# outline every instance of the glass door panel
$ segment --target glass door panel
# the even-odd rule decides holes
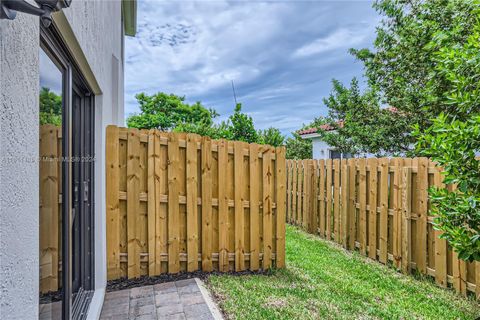
[[[62,276],[62,222],[63,224],[61,199],[62,185],[62,123],[63,97],[62,93],[63,85],[63,73],[44,51],[40,49],[40,83],[39,106],[39,195],[39,244],[39,295],[39,311],[40,319],[62,319],[62,313],[63,285]]]

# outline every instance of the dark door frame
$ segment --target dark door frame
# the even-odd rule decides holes
[[[91,295],[84,293],[94,289],[94,204],[93,200],[94,188],[94,107],[94,99],[93,92],[86,82],[53,22],[49,29],[40,25],[40,46],[62,72],[62,197],[62,279],[62,319],[70,319],[74,316],[85,317]],[[80,164],[85,164],[84,158],[77,159],[73,158],[73,129],[90,133],[83,139],[89,139],[90,150],[86,152],[90,158],[87,166],[81,165],[82,170],[90,169],[90,178],[88,184],[82,183],[77,195],[84,206],[84,196],[88,193],[89,201],[85,205],[91,207],[87,210],[82,210],[82,223],[79,232],[81,241],[85,241],[89,245],[82,245],[82,250],[73,251],[73,201],[74,193],[72,188],[73,184],[73,161],[81,160]],[[87,112],[89,118],[81,120],[81,127],[77,127],[74,123],[73,114],[73,97],[74,89],[82,98],[82,107],[88,106],[91,112]],[[82,292],[76,292],[77,297],[73,306],[72,266],[74,255],[80,255],[75,260],[81,259],[79,284]],[[89,128],[83,126],[88,123]]]

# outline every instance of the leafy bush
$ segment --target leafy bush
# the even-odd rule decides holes
[[[435,219],[435,227],[444,232],[442,237],[448,240],[461,259],[471,261],[475,260],[480,261],[480,162],[475,154],[480,151],[480,1],[476,0],[468,2],[477,6],[469,12],[477,22],[465,42],[457,43],[458,33],[461,28],[437,32],[428,46],[434,52],[435,72],[430,75],[426,90],[430,93],[428,99],[445,111],[433,120],[432,125],[423,132],[418,125],[414,134],[418,138],[417,151],[432,158],[443,168],[445,176],[444,183],[457,185],[457,190],[431,189],[430,193],[433,206],[433,213],[437,215]],[[459,16],[452,22],[456,25],[464,24],[463,17]]]

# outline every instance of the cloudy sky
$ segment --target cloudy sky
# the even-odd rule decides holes
[[[234,105],[231,82],[235,83],[238,101],[242,103],[244,111],[251,115],[258,128],[278,127],[286,134],[309,122],[315,117],[327,113],[321,98],[328,96],[331,89],[330,80],[335,78],[348,83],[352,77],[362,75],[362,66],[348,52],[349,48],[371,47],[379,17],[371,7],[371,1],[271,1],[267,2],[251,1],[155,1],[140,0],[138,11],[138,32],[136,37],[126,39],[126,63],[125,98],[127,115],[139,111],[134,96],[138,92],[154,93],[160,91],[186,96],[189,102],[201,101],[205,106],[214,108],[221,114],[220,121],[231,115]]]

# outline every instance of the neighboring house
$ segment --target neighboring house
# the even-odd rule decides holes
[[[25,2],[18,0],[2,1],[0,7],[0,120],[0,319],[39,319],[84,318],[97,319],[101,311],[106,285],[105,129],[108,124],[124,125],[124,35],[134,36],[136,31],[136,0],[115,1],[58,0],[66,7],[52,14],[52,24],[46,28],[47,14],[40,20],[37,16],[19,12],[13,20],[4,19],[13,12],[5,6],[24,6]],[[42,114],[39,104],[40,87],[48,87],[61,108],[50,115],[61,127],[57,133],[62,142],[41,140],[39,118]],[[48,172],[47,179],[40,180],[40,173],[52,167],[38,159],[40,155],[49,157],[52,149],[63,157],[61,172]],[[57,266],[45,263],[44,256],[39,253],[39,246],[59,239],[61,250],[52,249],[48,254],[58,255],[62,263]],[[53,199],[51,203],[39,203],[39,194],[49,195],[50,188],[55,188],[61,180],[61,199]],[[60,231],[48,227],[49,221],[44,221],[45,229],[39,231],[40,219],[56,219],[63,224]],[[53,275],[48,286],[39,282],[40,273]],[[37,3],[56,2],[36,0]]]
[[[316,128],[311,128],[299,131],[298,132],[302,139],[308,139],[312,141],[312,149],[313,159],[345,159],[350,158],[353,156],[348,153],[343,153],[339,151],[334,147],[323,141],[321,135],[319,131],[335,132],[335,128],[328,124],[324,124]],[[339,122],[340,127],[344,122]],[[365,154],[361,156],[366,156]]]

